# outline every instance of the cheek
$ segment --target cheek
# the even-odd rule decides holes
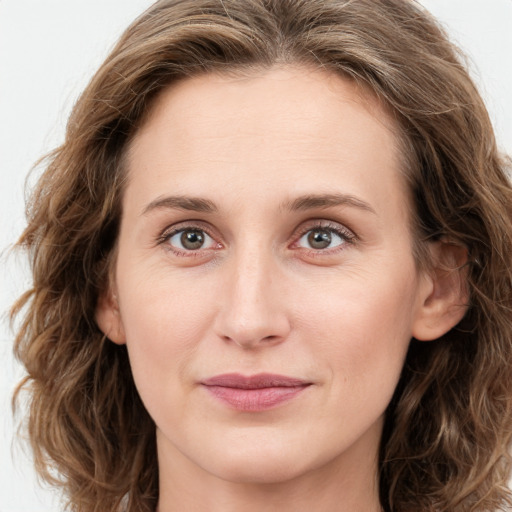
[[[143,398],[167,382],[183,382],[190,362],[197,350],[200,340],[206,339],[206,331],[212,322],[214,299],[211,290],[190,286],[187,280],[173,278],[173,275],[155,274],[146,276],[140,273],[134,274],[124,274],[124,281],[118,283],[118,292],[123,299],[120,308],[134,379]]]
[[[211,309],[215,303],[215,294],[207,280],[197,276],[189,275],[185,272],[167,267],[160,262],[154,266],[127,262],[118,272],[124,279],[118,283],[119,295],[124,298],[121,304],[121,311],[128,338],[131,332],[133,341],[143,339],[150,344],[172,340],[179,342],[178,347],[185,346],[205,326],[212,313]]]
[[[311,348],[311,356],[329,366],[335,383],[346,386],[359,396],[367,396],[367,390],[376,385],[389,386],[387,393],[396,385],[411,338],[416,286],[414,268],[408,274],[401,269],[388,266],[383,272],[348,272],[338,279],[325,280],[321,290],[316,293],[304,293],[301,317],[305,343],[307,339],[316,341]]]

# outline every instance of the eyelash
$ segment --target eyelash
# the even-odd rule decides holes
[[[181,225],[170,230],[170,231],[166,229],[157,239],[157,245],[165,245],[171,238],[177,234],[188,231],[198,231],[204,233],[214,240],[216,238],[202,225],[191,224]],[[180,257],[197,257],[204,256],[204,251],[213,249],[208,249],[188,250],[184,251],[172,246],[169,243],[167,249],[171,251],[176,255]]]
[[[358,239],[354,232],[336,223],[318,220],[297,232],[293,234],[294,241],[291,245],[291,249],[302,249],[308,252],[312,256],[316,256],[329,255],[344,250],[347,245],[353,245]],[[302,238],[308,233],[315,230],[324,231],[332,233],[339,237],[344,242],[332,248],[319,249],[299,247],[297,245]],[[170,230],[165,230],[157,239],[157,245],[164,245],[175,235],[183,232],[196,230],[204,233],[214,240],[216,239],[204,225],[192,224],[181,225]],[[168,249],[179,257],[199,257],[204,256],[204,251],[216,249],[181,250],[168,244]],[[218,247],[223,246],[217,242]]]
[[[300,240],[308,233],[316,230],[320,231],[324,231],[335,234],[342,240],[341,244],[332,248],[320,249],[308,248],[301,248],[310,252],[314,255],[325,255],[330,254],[344,250],[344,247],[348,244],[354,244],[357,240],[357,236],[349,229],[339,224],[328,221],[313,221],[315,222],[300,230],[298,235],[294,237],[297,240],[292,245],[297,245]]]

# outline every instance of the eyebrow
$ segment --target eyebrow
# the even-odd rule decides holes
[[[375,211],[369,204],[362,200],[351,195],[343,194],[312,194],[299,197],[283,204],[284,209],[291,211],[303,211],[341,206],[348,206],[360,209],[377,215]],[[218,212],[218,208],[213,201],[203,198],[184,196],[167,196],[160,197],[149,203],[142,211],[143,216],[154,210],[161,209],[174,209],[206,213],[214,213]]]
[[[211,201],[207,199],[184,196],[167,196],[165,197],[160,197],[149,203],[142,211],[142,215],[145,215],[156,209],[174,209],[207,213],[214,213],[218,210],[215,204]]]
[[[377,215],[376,211],[366,202],[354,196],[345,194],[340,194],[327,194],[305,195],[288,202],[284,205],[286,209],[293,211],[304,211],[312,209],[336,207],[337,206],[348,206],[360,209]]]

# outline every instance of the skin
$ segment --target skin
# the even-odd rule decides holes
[[[409,225],[411,206],[403,177],[394,121],[374,98],[346,80],[315,69],[276,68],[235,78],[210,74],[182,81],[163,92],[133,140],[128,155],[128,183],[125,191],[114,282],[99,302],[96,321],[113,342],[127,344],[135,382],[145,405],[156,424],[160,481],[159,512],[185,511],[378,511],[377,455],[384,413],[398,381],[410,338],[433,340],[455,325],[464,312],[451,306],[460,299],[454,291],[456,284],[435,273],[420,273],[413,257]],[[248,375],[269,372],[301,379],[311,384],[296,397],[269,410],[254,412],[236,411],[210,394],[200,382],[209,377],[233,372]],[[205,243],[196,250],[180,244],[185,229],[200,230]],[[312,248],[309,236],[315,230],[331,239],[327,247]],[[434,259],[444,257],[445,247],[441,244],[431,248]],[[201,199],[208,202],[180,204],[175,196]],[[297,202],[305,196],[322,200]]]

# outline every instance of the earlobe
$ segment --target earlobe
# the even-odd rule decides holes
[[[110,289],[99,295],[95,315],[95,319],[98,326],[108,339],[117,344],[126,344],[126,339],[124,329],[120,313],[117,299],[114,293]]]
[[[439,241],[432,245],[432,257],[434,265],[426,279],[423,289],[423,295],[420,299],[419,309],[416,313],[412,334],[415,339],[423,341],[435,340],[445,334],[462,320],[468,308],[469,298],[469,292],[467,282],[467,249],[460,245],[444,241]]]

